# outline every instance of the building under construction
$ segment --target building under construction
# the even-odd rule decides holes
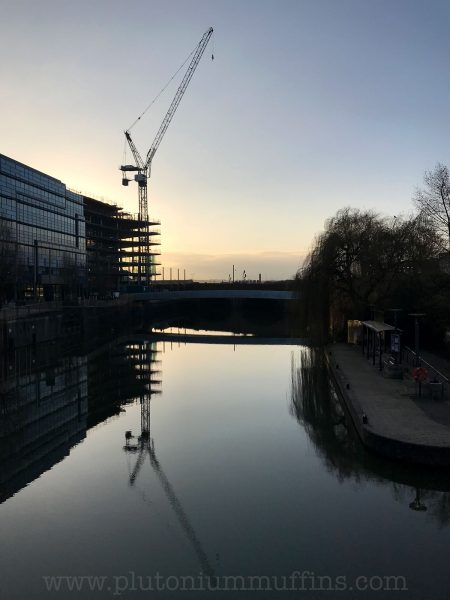
[[[144,220],[125,212],[118,206],[84,196],[84,212],[86,224],[86,243],[88,288],[90,292],[101,296],[113,292],[132,288],[137,290],[149,285],[151,281],[158,273],[159,240],[160,232],[158,228],[160,222],[153,219]]]

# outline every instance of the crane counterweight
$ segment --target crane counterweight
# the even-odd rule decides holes
[[[124,165],[120,167],[120,170],[124,172],[127,171],[139,171],[139,168],[133,165]]]

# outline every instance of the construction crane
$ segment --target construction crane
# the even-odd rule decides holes
[[[147,183],[151,173],[151,166],[153,158],[167,130],[185,92],[200,61],[213,32],[213,28],[209,28],[204,34],[194,51],[192,59],[178,89],[144,160],[137,149],[131,137],[130,130],[132,126],[124,132],[126,140],[131,150],[135,163],[134,165],[130,164],[123,165],[119,168],[122,172],[122,184],[127,187],[130,180],[126,173],[135,172],[134,179],[138,184],[139,212],[138,219],[143,222],[148,221],[148,206]],[[144,261],[140,260],[139,273],[139,279],[141,279],[141,273],[144,272],[148,279],[150,275],[149,249],[148,238],[144,230],[142,233],[142,245],[144,249]],[[141,118],[139,116],[133,125]]]

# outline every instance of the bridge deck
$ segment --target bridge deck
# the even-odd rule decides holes
[[[154,301],[155,302],[179,300],[214,299],[250,299],[288,301],[294,300],[298,295],[294,292],[290,291],[270,290],[257,290],[253,289],[245,290],[216,289],[214,290],[195,290],[159,291],[144,292],[135,294],[126,294],[130,299]]]

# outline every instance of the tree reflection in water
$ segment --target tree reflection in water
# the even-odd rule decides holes
[[[450,524],[450,481],[447,470],[416,466],[393,460],[385,459],[366,450],[361,443],[349,416],[345,411],[328,373],[322,348],[304,348],[292,353],[291,360],[291,395],[290,412],[303,427],[329,472],[334,473],[339,480],[351,479],[359,485],[363,485],[369,481],[389,486],[395,500],[412,510],[423,512],[438,523],[441,528]]]

